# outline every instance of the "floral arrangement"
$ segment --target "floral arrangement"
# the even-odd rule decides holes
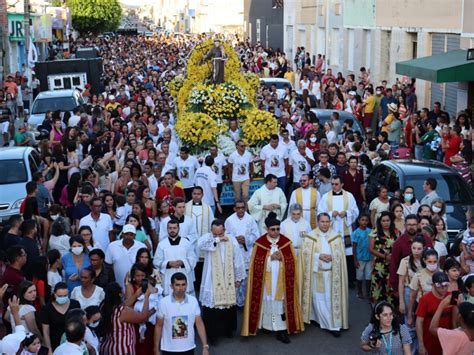
[[[224,134],[220,134],[217,138],[216,144],[220,152],[227,157],[234,152],[236,148],[235,143],[231,138],[230,136]]]
[[[166,83],[166,87],[170,92],[173,97],[177,97],[180,90],[183,86],[185,79],[183,75],[178,75],[175,77],[170,81]]]
[[[256,145],[262,142],[268,141],[271,135],[278,133],[278,125],[277,121],[271,113],[253,108],[249,110],[242,111],[241,121],[241,128],[243,133],[244,139],[249,145]]]
[[[195,146],[197,145],[202,149],[215,142],[220,132],[218,122],[205,113],[200,113],[188,112],[180,115],[177,120],[175,127],[177,133],[181,141],[186,144]]]

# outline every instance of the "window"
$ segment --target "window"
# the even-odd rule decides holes
[[[35,101],[32,109],[32,113],[35,114],[45,113],[49,111],[54,111],[58,110],[65,111],[72,111],[76,107],[76,103],[73,97],[60,97],[44,99],[40,99]]]
[[[435,178],[438,184],[436,190],[437,194],[446,202],[457,204],[474,204],[474,197],[472,191],[468,188],[466,184],[459,174],[443,174],[430,176]],[[423,183],[426,178],[423,174],[418,176],[408,176],[407,179],[406,185],[414,186],[415,190],[415,196],[419,201],[425,194],[422,189]]]
[[[31,175],[35,174],[37,171],[38,170],[37,167],[36,163],[34,159],[30,154],[28,157],[28,161],[30,169]]]
[[[388,175],[387,187],[389,192],[394,192],[400,188],[399,177],[397,173],[394,169],[389,168],[387,169]]]
[[[8,174],[0,174],[0,185],[5,184],[23,183],[28,181],[25,165],[23,160],[0,160],[0,171],[8,171]]]

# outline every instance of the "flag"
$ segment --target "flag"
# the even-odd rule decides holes
[[[35,64],[38,60],[38,55],[36,47],[30,35],[30,40],[28,54],[28,67],[31,69],[33,69],[35,65]]]

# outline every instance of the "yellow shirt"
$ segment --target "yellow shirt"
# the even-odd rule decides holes
[[[386,132],[389,133],[388,127],[389,128],[391,123],[393,122],[395,118],[391,112],[384,120],[381,129],[382,132]]]
[[[294,81],[295,77],[294,72],[287,72],[284,74],[284,78],[288,80],[289,80],[293,87],[294,84]]]
[[[366,113],[372,113],[374,112],[375,104],[375,99],[373,95],[371,95],[367,97],[365,101],[366,105],[365,104],[364,111]]]

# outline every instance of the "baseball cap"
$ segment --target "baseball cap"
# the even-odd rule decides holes
[[[355,96],[356,94],[356,92],[354,91],[349,91],[348,94],[352,96]]]
[[[12,355],[16,354],[20,347],[21,343],[26,337],[26,333],[23,327],[17,326],[14,333],[6,335],[0,342],[0,354]]]
[[[135,226],[134,226],[130,224],[127,224],[123,227],[122,232],[123,234],[127,233],[131,233],[136,234],[136,230]]]
[[[115,100],[115,96],[113,95],[109,95],[108,99],[109,97],[109,100],[113,101],[111,100]]]
[[[433,274],[432,279],[433,284],[447,282],[449,282],[449,279],[447,274],[443,272],[437,272]]]

